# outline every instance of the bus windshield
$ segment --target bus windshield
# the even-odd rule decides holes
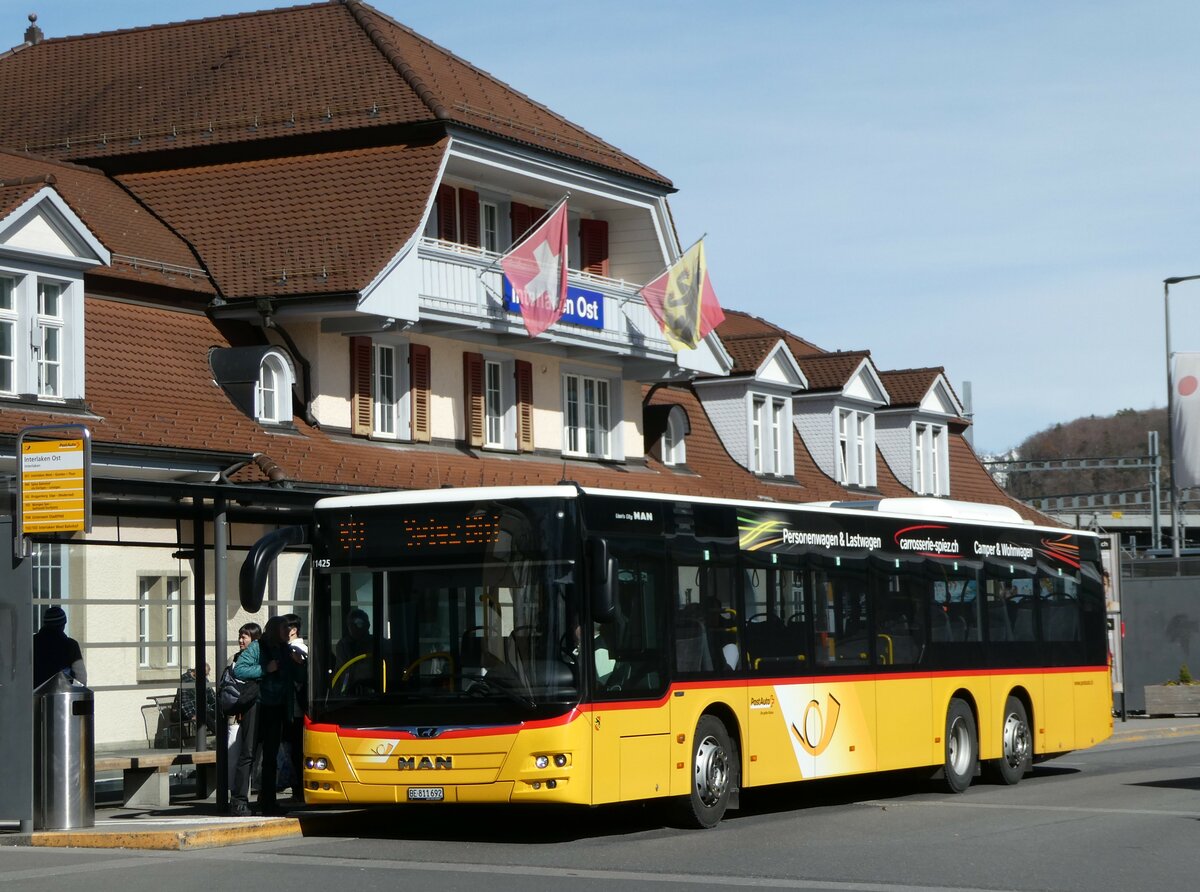
[[[312,716],[315,721],[397,727],[514,721],[563,712],[579,700],[577,554],[573,500],[547,499],[518,503],[456,503],[322,512],[313,553],[318,574],[314,602],[312,656]]]

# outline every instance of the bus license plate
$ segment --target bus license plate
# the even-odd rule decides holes
[[[408,801],[442,801],[444,798],[444,788],[440,787],[409,787],[407,793],[407,797]]]

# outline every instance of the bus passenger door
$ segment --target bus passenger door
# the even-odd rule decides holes
[[[789,782],[814,776],[816,760],[806,742],[816,732],[811,681],[804,677],[812,672],[810,608],[805,597],[805,572],[790,564],[788,556],[766,555],[747,558],[744,568],[746,668],[751,675],[746,725],[747,746],[744,785],[758,785]]]
[[[617,609],[613,621],[596,626],[594,658],[596,685],[592,717],[592,783],[594,804],[668,796],[671,748],[669,710],[665,702],[667,683],[664,570],[662,561],[623,552],[619,541],[610,540],[610,554],[617,558],[618,572]]]

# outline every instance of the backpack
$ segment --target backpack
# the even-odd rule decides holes
[[[259,688],[257,681],[239,679],[234,673],[231,665],[224,669],[218,683],[217,694],[217,701],[218,707],[223,715],[230,716],[241,715],[257,703]]]

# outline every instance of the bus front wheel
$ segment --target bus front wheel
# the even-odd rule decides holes
[[[978,750],[976,726],[972,711],[963,700],[956,698],[951,700],[947,714],[944,742],[945,746],[945,755],[944,778],[946,786],[951,793],[962,793],[968,788],[974,776],[978,758]]]
[[[736,753],[724,724],[712,716],[701,716],[693,736],[692,781],[689,795],[680,799],[678,812],[681,825],[709,830],[718,824],[726,812],[737,777],[737,764]]]

